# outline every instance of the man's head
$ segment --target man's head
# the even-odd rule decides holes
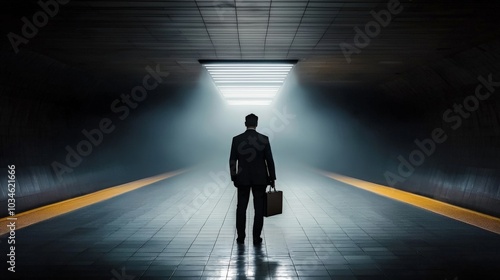
[[[254,113],[247,115],[245,118],[245,126],[248,128],[252,127],[253,128],[257,127],[258,119],[258,118]]]

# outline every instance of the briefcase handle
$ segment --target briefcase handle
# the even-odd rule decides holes
[[[274,186],[269,185],[270,187],[269,191],[267,192],[269,193],[273,192],[277,192],[276,187]],[[274,191],[271,190],[275,189],[274,190]]]

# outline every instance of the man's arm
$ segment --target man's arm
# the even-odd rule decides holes
[[[230,153],[229,163],[231,179],[234,183],[237,172],[237,148],[235,143],[235,139],[233,137]]]
[[[270,142],[268,141],[264,149],[264,154],[267,165],[269,177],[269,180],[272,181],[276,180],[275,167],[271,149],[270,144]]]

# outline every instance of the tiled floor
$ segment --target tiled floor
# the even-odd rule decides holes
[[[277,188],[284,191],[284,214],[265,219],[262,247],[255,247],[250,243],[253,207],[250,202],[247,220],[247,242],[243,245],[236,245],[235,227],[236,189],[227,182],[227,170],[224,162],[195,170],[111,199],[17,231],[16,236],[16,273],[8,273],[6,263],[2,261],[1,279],[104,279],[108,280],[183,279],[447,279],[500,279],[500,236],[441,216],[352,187],[301,169],[283,168],[278,170]],[[7,252],[7,244],[4,236],[0,243],[3,261]]]

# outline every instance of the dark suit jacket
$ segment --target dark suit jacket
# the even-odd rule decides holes
[[[233,136],[229,162],[230,165],[231,179],[237,187],[239,186],[268,185],[270,180],[274,180],[276,179],[274,162],[268,137],[252,129],[248,129],[243,133],[234,137]]]

